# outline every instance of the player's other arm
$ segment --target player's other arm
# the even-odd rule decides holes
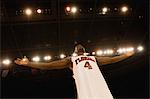
[[[121,56],[109,57],[96,57],[97,60],[99,64],[104,65],[105,65],[118,62],[123,60],[133,55],[135,53],[133,52],[128,52],[128,53],[120,55]]]
[[[20,65],[29,67],[43,70],[59,69],[61,69],[69,67],[70,65],[69,66],[70,61],[70,57],[65,58],[61,60],[58,60],[47,63],[35,62],[30,62],[25,56],[23,59],[19,59],[18,57],[18,59],[14,61],[17,65]]]

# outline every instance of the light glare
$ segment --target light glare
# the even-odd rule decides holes
[[[108,50],[107,49],[106,54],[113,54],[114,51],[112,50]]]
[[[22,61],[27,61],[27,58],[23,58]]]
[[[142,46],[138,46],[137,49],[139,51],[143,51],[144,49]]]
[[[126,49],[124,48],[120,48],[116,51],[121,54],[126,52]]]
[[[109,8],[105,7],[101,10],[106,13],[108,10],[108,9]]]
[[[128,52],[134,51],[134,48],[132,47],[130,47],[125,50]]]
[[[134,48],[133,47],[130,47],[126,48],[120,48],[116,51],[121,54],[123,53],[130,52],[134,51]]]
[[[72,56],[75,57],[78,55],[75,53],[73,53]]]
[[[83,55],[87,56],[88,55],[90,54],[88,53],[83,53]]]
[[[92,52],[92,55],[95,55],[96,53],[97,52]]]
[[[52,57],[50,56],[46,56],[45,55],[44,60],[48,61],[52,59]]]
[[[71,8],[70,7],[66,7],[66,11],[70,12],[71,10]]]
[[[99,56],[101,56],[103,53],[103,51],[99,50],[95,53]]]
[[[76,7],[72,7],[71,10],[72,13],[76,13],[77,12],[77,8]]]
[[[32,58],[33,61],[38,62],[40,61],[40,57],[38,56],[36,56]]]
[[[31,15],[32,14],[32,10],[28,8],[28,9],[25,10],[26,15]]]
[[[124,6],[121,8],[121,11],[125,13],[126,12],[128,11],[128,7]]]
[[[107,54],[107,51],[104,51],[103,54]]]
[[[62,59],[66,57],[66,55],[62,54],[60,56],[61,60]]]
[[[37,13],[41,14],[40,13],[43,11],[41,9],[37,9]]]
[[[11,62],[9,59],[5,59],[1,62],[5,65],[9,65]]]

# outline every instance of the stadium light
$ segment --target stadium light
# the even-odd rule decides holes
[[[11,63],[12,62],[8,59],[4,59],[2,62],[3,65],[10,65]]]
[[[103,7],[102,10],[102,14],[106,14],[108,10],[108,8],[107,7]]]
[[[83,55],[87,56],[88,55],[90,54],[88,53],[83,53]]]
[[[36,56],[31,59],[35,62],[39,62],[40,61],[40,57],[38,56]]]
[[[110,49],[108,50],[106,50],[106,54],[110,55],[113,54],[114,51]]]
[[[144,50],[143,46],[138,46],[137,49],[139,52],[143,51]]]
[[[30,15],[32,14],[32,10],[28,8],[25,10],[25,14],[29,16]]]
[[[134,51],[134,48],[132,47],[130,47],[125,50],[128,52]]]
[[[24,58],[21,60],[26,61],[27,61],[27,58]]]
[[[107,53],[106,49],[104,52],[103,50],[103,54],[106,55]]]
[[[128,11],[128,7],[127,6],[123,6],[122,8],[121,6],[121,10],[124,14],[125,13]]]
[[[96,53],[97,52],[92,52],[92,55],[95,55]]]
[[[49,56],[44,56],[44,60],[47,61],[51,60],[52,58],[52,57],[48,55]]]
[[[41,9],[37,9],[36,11],[38,14],[42,13],[42,10]]]
[[[66,8],[67,13],[68,12],[72,11],[71,10],[71,9],[68,5]]]
[[[116,51],[120,54],[124,54],[122,53],[130,52],[134,51],[134,48],[133,47],[130,47],[126,48],[120,48]]]
[[[120,54],[121,54],[126,52],[126,49],[124,48],[120,48],[116,51]]]
[[[75,53],[73,53],[72,56],[75,57],[78,55]]]
[[[72,7],[71,10],[72,13],[76,13],[77,11],[77,7]]]
[[[99,56],[101,56],[103,53],[103,51],[99,50],[95,53]]]
[[[66,55],[62,54],[60,54],[60,58],[62,59],[66,57]]]

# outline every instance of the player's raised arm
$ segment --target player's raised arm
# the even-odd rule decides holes
[[[61,60],[58,60],[47,63],[35,62],[31,62],[25,57],[22,59],[17,58],[14,62],[19,65],[25,66],[38,69],[46,70],[57,69],[61,69],[69,67],[71,65],[69,65],[71,61],[70,62],[70,57],[65,58]]]
[[[133,55],[135,53],[133,52],[130,52],[123,54],[119,56],[111,57],[96,57],[97,60],[99,64],[104,65],[105,65],[118,62],[123,60]]]

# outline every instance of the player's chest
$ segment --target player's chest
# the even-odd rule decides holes
[[[77,57],[73,59],[73,66],[74,68],[83,69],[91,69],[95,68],[96,64],[96,63],[95,59],[90,57],[83,56],[81,57]]]

